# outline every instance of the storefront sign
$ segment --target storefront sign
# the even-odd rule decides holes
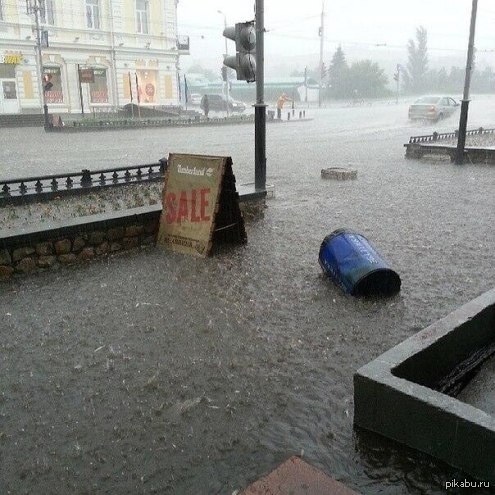
[[[93,69],[89,68],[81,68],[80,70],[79,68],[80,82],[83,83],[93,83],[95,78],[94,71]]]
[[[245,242],[244,224],[238,203],[238,196],[235,190],[235,179],[232,173],[232,162],[230,157],[225,157],[179,154],[170,154],[162,199],[163,206],[157,243],[174,251],[206,257],[211,249],[215,230],[232,231],[229,240]],[[222,186],[228,181],[227,193],[222,195]]]
[[[21,54],[7,54],[3,56],[3,62],[4,64],[17,65],[21,64],[23,60],[23,55]]]
[[[156,90],[157,72],[153,70],[138,70],[136,73],[138,91],[139,101],[142,103],[156,103],[157,99]]]

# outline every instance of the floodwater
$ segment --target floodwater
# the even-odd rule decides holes
[[[263,218],[247,224],[248,245],[219,249],[206,261],[151,248],[80,266],[47,272],[0,284],[0,494],[137,493],[231,495],[295,454],[362,494],[444,494],[446,481],[466,478],[464,474],[420,453],[353,428],[353,373],[360,367],[429,324],[494,286],[495,166],[405,160],[403,146],[410,136],[455,130],[457,116],[433,126],[408,123],[406,103],[307,110],[313,121],[270,124],[267,128],[268,184],[275,184],[275,198],[270,200]],[[232,155],[238,183],[254,181],[254,132],[250,124],[228,128],[157,129],[65,135],[47,134],[31,129],[1,130],[0,176],[17,176],[153,162],[172,151]],[[363,233],[402,278],[402,292],[389,299],[363,300],[344,295],[322,272],[317,260],[320,243],[329,232],[345,226]],[[494,114],[495,100],[479,97],[471,102],[469,127],[495,127],[486,117]],[[320,170],[329,167],[350,166],[358,170],[358,180],[342,181],[322,180]],[[34,144],[18,150],[13,138]]]

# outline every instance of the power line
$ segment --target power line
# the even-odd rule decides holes
[[[392,49],[404,49],[407,42],[403,45],[362,41],[335,39],[331,39],[325,38],[324,45],[342,44],[358,46],[372,47],[385,46]],[[296,40],[303,40],[315,42],[321,38],[317,35],[291,34],[280,32],[287,24],[281,23],[277,26],[275,22],[275,27],[267,29],[266,33],[270,36]],[[77,26],[70,27],[62,26],[56,24],[57,17],[63,16],[65,11],[59,8],[54,8],[55,20],[55,24],[42,23],[46,29],[72,30],[87,29]],[[176,31],[180,28],[190,28],[194,30],[221,32],[221,27],[207,25],[183,23],[178,23]],[[165,22],[149,20],[149,33],[138,33],[152,38],[173,40],[176,37],[153,34],[150,32],[157,26],[164,26]],[[464,52],[463,48],[432,47],[428,46],[428,51]],[[108,33],[136,34],[136,31],[113,31],[105,29],[90,30]],[[2,2],[3,7],[17,7],[18,3],[11,0]],[[100,20],[110,21],[113,17],[111,13],[102,16],[100,8]],[[459,39],[464,39],[460,36],[455,34],[440,33],[436,33],[437,36],[442,36],[455,37]],[[321,15],[310,15],[297,20],[300,21],[311,20],[319,17]],[[135,17],[123,16],[119,17],[125,22],[135,22]],[[85,26],[86,15],[83,13],[76,15],[76,19],[82,20]],[[193,37],[208,38],[214,38],[207,35],[201,34],[188,34]],[[476,51],[483,52],[491,51],[491,47],[481,47]],[[495,38],[485,36],[480,39],[487,41],[495,40]],[[495,11],[484,9],[481,11],[485,13],[495,14]],[[17,24],[26,27],[31,27],[31,25],[21,24]],[[8,22],[4,17],[3,22]]]

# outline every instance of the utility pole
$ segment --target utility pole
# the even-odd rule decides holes
[[[266,190],[266,105],[264,102],[264,0],[256,0],[255,7],[256,43],[256,93],[255,116],[255,190]]]
[[[36,54],[38,78],[38,88],[40,96],[40,102],[44,115],[44,123],[45,129],[49,127],[48,108],[46,101],[46,97],[43,84],[43,73],[42,50],[42,30],[40,24],[40,13],[44,8],[42,0],[29,0],[26,4],[27,10],[27,14],[34,14],[35,19],[36,39]]]
[[[304,72],[304,76],[305,94],[305,101],[307,107],[308,99],[308,94],[307,77],[307,67],[306,65]]]
[[[394,79],[396,82],[396,103],[397,105],[399,101],[400,89],[400,75],[402,68],[403,67],[399,64],[397,64],[396,68],[396,72],[394,75]]]
[[[465,79],[463,98],[461,104],[461,108],[456,155],[455,164],[463,164],[464,158],[464,152],[466,137],[466,133],[469,102],[469,95],[474,47],[475,27],[476,23],[477,5],[477,0],[472,0],[472,7],[470,28]]]
[[[322,0],[322,4],[321,21],[319,30],[320,42],[320,52],[319,71],[320,75],[319,76],[319,89],[318,106],[321,107],[322,101],[323,72],[324,72],[323,58],[324,46],[324,16],[325,0]]]

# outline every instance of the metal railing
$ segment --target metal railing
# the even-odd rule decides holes
[[[428,142],[434,142],[444,140],[453,139],[457,139],[458,135],[458,130],[448,133],[439,133],[435,132],[431,135],[417,136],[410,137],[409,143],[412,144]],[[465,134],[468,136],[491,134],[495,133],[495,129],[484,129],[481,127],[474,130],[468,130]]]
[[[167,164],[165,157],[157,163],[97,170],[82,170],[81,172],[49,175],[16,179],[0,180],[0,206],[44,199],[62,195],[90,192],[94,189],[163,180]]]
[[[112,118],[106,119],[98,117],[92,119],[76,120],[65,124],[63,128],[54,129],[61,131],[69,131],[72,129],[93,129],[97,130],[110,129],[142,128],[145,127],[182,127],[202,125],[223,124],[231,124],[251,122],[253,119],[253,115],[247,115],[231,116],[230,118],[222,117],[211,117],[207,120],[198,114],[194,117],[154,118]]]

